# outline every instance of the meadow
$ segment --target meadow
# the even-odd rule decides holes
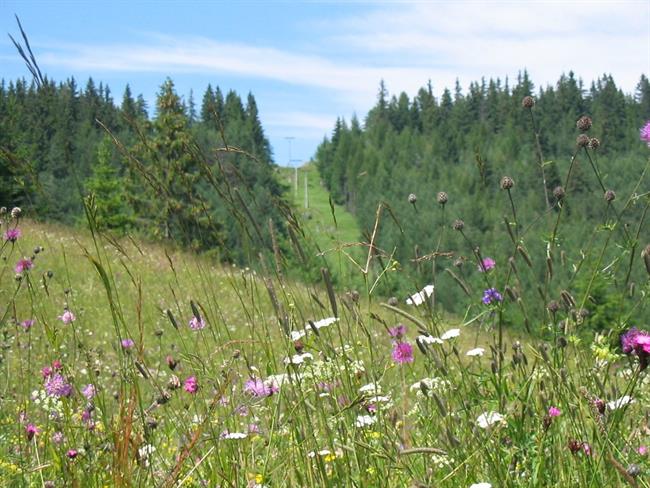
[[[87,224],[85,231],[24,219],[19,208],[3,209],[0,275],[2,403],[0,423],[0,476],[3,486],[243,486],[532,487],[647,486],[650,394],[648,324],[637,321],[648,308],[650,247],[642,241],[650,200],[647,191],[648,160],[631,195],[601,194],[602,220],[582,249],[563,249],[561,235],[571,230],[572,215],[563,211],[574,161],[595,151],[582,118],[575,147],[553,205],[532,231],[549,242],[540,256],[525,245],[534,238],[516,219],[517,182],[505,174],[493,195],[512,204],[512,214],[496,224],[512,245],[508,256],[485,256],[473,243],[463,221],[440,220],[440,236],[454,232],[465,238],[458,266],[440,271],[435,264],[445,249],[440,242],[419,264],[433,263],[430,281],[415,283],[410,296],[382,297],[376,287],[389,274],[410,272],[376,248],[372,231],[364,242],[349,242],[360,254],[346,253],[345,240],[360,238],[349,225],[326,247],[328,210],[316,188],[311,217],[319,248],[357,275],[355,288],[346,285],[344,272],[334,284],[326,261],[318,280],[302,281],[287,277],[280,264],[252,263],[250,267],[217,264],[208,257],[130,237],[116,237],[97,228],[92,198],[86,201]],[[603,278],[617,321],[604,331],[588,328],[593,287]],[[462,314],[442,310],[435,295],[447,286],[463,290]],[[518,287],[524,274],[539,277],[536,290]],[[413,218],[431,222],[416,210],[417,196],[404,195],[414,206]],[[441,213],[454,195],[436,195]],[[378,203],[376,230],[388,211]],[[586,279],[587,287],[575,290],[577,275]]]

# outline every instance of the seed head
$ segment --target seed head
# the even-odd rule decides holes
[[[453,222],[452,226],[454,230],[461,231],[464,229],[464,225],[465,225],[463,220],[458,219]]]
[[[531,96],[525,96],[522,101],[522,107],[525,108],[530,109],[535,105],[535,101],[533,97]]]
[[[589,144],[589,148],[596,150],[600,147],[600,140],[594,137],[595,138],[591,138]]]
[[[576,139],[576,145],[579,147],[586,147],[589,145],[590,139],[586,134],[580,134]]]
[[[616,199],[616,195],[614,191],[612,190],[607,190],[604,195],[604,198],[606,202],[610,203]]]
[[[557,313],[559,310],[560,306],[558,302],[554,300],[551,300],[547,305],[547,309],[553,314]]]
[[[400,303],[399,302],[397,298],[393,296],[388,299],[388,304],[392,306],[396,306]]]
[[[507,176],[504,176],[501,180],[500,185],[502,190],[510,190],[514,185],[514,181],[511,177]]]
[[[576,123],[576,127],[582,132],[586,132],[587,131],[591,128],[592,124],[592,119],[588,116],[584,116],[580,117]]]
[[[417,200],[416,194],[412,193],[408,195],[408,202],[412,204],[415,204]]]
[[[437,194],[437,202],[442,205],[444,206],[447,203],[448,199],[448,195],[446,192],[442,191]]]
[[[11,217],[15,219],[18,219],[20,216],[22,212],[21,208],[17,207],[14,207],[11,211]]]
[[[562,186],[558,186],[553,190],[553,194],[555,198],[559,201],[563,199],[565,199],[564,198],[566,194],[564,189]]]

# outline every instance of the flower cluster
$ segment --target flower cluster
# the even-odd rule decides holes
[[[621,346],[624,353],[638,356],[640,363],[641,370],[644,370],[648,365],[650,357],[650,335],[647,331],[639,330],[636,328],[631,328],[621,336]]]

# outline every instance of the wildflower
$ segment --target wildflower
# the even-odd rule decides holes
[[[492,259],[493,258],[487,257],[483,259],[477,269],[481,272],[486,272],[490,270],[495,268],[496,262]]]
[[[481,428],[486,429],[497,423],[501,423],[505,420],[504,416],[498,412],[491,411],[489,412],[485,412],[480,415],[477,419],[477,425]]]
[[[637,450],[638,454],[642,456],[644,456],[648,453],[648,449],[647,446],[643,445],[641,445]]]
[[[132,339],[128,338],[126,338],[121,340],[121,345],[123,349],[127,350],[131,348],[135,345],[135,343]]]
[[[627,354],[633,354],[639,357],[641,370],[644,370],[648,365],[650,358],[650,335],[647,331],[639,330],[635,328],[631,328],[624,334],[620,337],[623,352]]]
[[[427,285],[419,292],[406,299],[406,303],[409,305],[414,305],[418,306],[422,304],[428,298],[433,294],[434,289],[434,285]]]
[[[442,191],[437,193],[437,201],[439,204],[444,206],[448,201],[448,195],[446,192]]]
[[[34,319],[28,319],[23,321],[22,321],[20,325],[24,328],[25,331],[29,330],[33,325],[35,321]]]
[[[650,121],[647,121],[645,125],[640,130],[640,139],[645,142],[647,143],[648,147],[650,147]]]
[[[27,438],[30,442],[34,437],[34,436],[40,433],[40,429],[38,429],[35,425],[30,423],[26,425],[25,430]]]
[[[442,334],[440,338],[443,340],[447,340],[461,336],[460,335],[460,329],[456,328],[449,330]]]
[[[463,220],[458,219],[453,222],[452,227],[454,230],[461,231],[464,229],[464,225],[465,225]]]
[[[12,228],[14,229],[9,229],[5,232],[4,237],[5,241],[11,242],[14,243],[20,238],[22,234],[21,230],[17,228]]]
[[[470,488],[492,488],[492,485],[489,483],[485,482],[481,482],[479,483],[475,483],[470,486]],[[525,97],[528,98],[532,98],[530,97]]]
[[[186,379],[185,379],[183,387],[185,391],[191,394],[195,394],[198,390],[199,386],[198,387],[198,382],[195,376],[191,376]]]
[[[582,132],[586,132],[587,131],[591,128],[592,124],[592,120],[589,116],[583,115],[585,116],[580,117],[576,123],[576,127]]]
[[[18,261],[14,269],[16,274],[20,274],[33,268],[33,263],[31,259],[27,258],[23,258]]]
[[[66,382],[65,378],[61,374],[57,373],[48,377],[45,382],[44,387],[46,391],[49,396],[62,397],[69,397],[72,393],[72,386]]]
[[[634,402],[634,400],[631,396],[627,395],[613,401],[611,401],[607,403],[607,407],[611,410],[615,410],[625,406]]]
[[[78,455],[78,451],[74,449],[69,449],[67,452],[67,457],[70,459],[75,459]]]
[[[70,310],[66,309],[62,315],[58,317],[63,323],[67,325],[75,321],[76,317]]]
[[[548,411],[548,415],[551,417],[557,417],[561,415],[561,410],[558,408],[554,406],[551,406]]]
[[[535,101],[533,97],[531,96],[525,96],[522,100],[522,107],[525,108],[530,109],[535,105]],[[474,486],[473,484],[471,488],[479,488]],[[483,488],[488,488],[486,487],[485,487]]]
[[[411,344],[406,342],[395,342],[393,348],[392,354],[392,358],[396,363],[401,364],[406,363],[410,363],[414,361],[413,348]]]
[[[472,350],[467,351],[466,355],[469,356],[473,357],[478,356],[483,356],[485,349],[483,348],[477,347],[479,348],[470,349]]]
[[[53,443],[59,445],[57,444],[61,444],[64,440],[64,436],[62,432],[58,431],[53,433],[51,438]]]
[[[412,204],[415,204],[417,200],[417,198],[415,194],[412,193],[408,195],[408,202]]]
[[[20,207],[13,207],[11,211],[11,216],[13,219],[17,219],[21,216],[22,212],[22,211]]]
[[[307,333],[307,331],[303,329],[299,330],[297,330],[291,331],[290,335],[293,342],[297,341],[304,337]]]
[[[87,400],[92,400],[96,394],[96,389],[94,385],[92,384],[88,384],[82,389],[82,393]]]
[[[170,370],[174,371],[176,368],[179,362],[170,355],[169,354],[166,358],[166,362]]]
[[[226,430],[220,435],[220,439],[240,440],[245,438],[249,435],[247,433],[235,432],[230,432]]]
[[[580,134],[576,139],[576,145],[579,147],[583,148],[588,146],[590,142],[590,137],[584,134]]]
[[[289,364],[297,365],[301,364],[307,359],[313,359],[313,355],[310,353],[304,353],[302,354],[298,354],[291,356],[293,357],[288,357],[284,359],[284,363],[288,365]]]
[[[407,330],[406,326],[402,324],[398,324],[398,325],[394,327],[390,327],[388,330],[389,335],[394,338],[396,339],[400,339],[405,335]]]
[[[612,190],[607,190],[604,194],[604,198],[606,202],[610,203],[616,199],[616,195],[614,191]]]
[[[335,317],[331,317],[323,319],[313,322],[313,326],[317,329],[321,329],[321,328],[329,326],[339,320],[339,318]],[[306,330],[312,326],[312,324],[311,323],[306,325]]]
[[[501,294],[494,288],[485,289],[482,300],[484,304],[488,305],[490,304],[494,301],[501,302],[503,299]]]
[[[376,417],[369,415],[359,415],[356,420],[355,423],[356,427],[361,428],[367,427],[373,425],[376,421]]]
[[[44,379],[52,375],[52,368],[49,366],[45,366],[41,369],[41,373]]]
[[[512,189],[514,185],[514,181],[512,178],[508,176],[504,176],[501,180],[500,185],[501,189],[504,190],[508,190]]]
[[[280,389],[274,384],[269,384],[261,379],[251,377],[246,382],[244,386],[244,391],[256,397],[266,397],[271,395]]]
[[[195,316],[193,316],[190,320],[188,326],[193,330],[200,330],[204,329],[206,325],[204,320],[202,318]]]
[[[425,335],[419,335],[416,340],[418,342],[422,344],[443,344],[443,340],[441,338],[430,336],[432,335],[427,334]]]

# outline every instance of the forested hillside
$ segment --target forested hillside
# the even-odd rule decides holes
[[[355,213],[362,229],[371,234],[379,199],[391,207],[395,220],[385,215],[379,225],[378,251],[387,259],[392,255],[401,267],[414,270],[416,274],[395,273],[387,282],[389,291],[411,289],[414,284],[431,280],[431,260],[438,271],[450,268],[469,280],[473,273],[462,264],[472,259],[472,252],[477,246],[483,256],[492,256],[503,270],[512,251],[511,239],[503,238],[508,221],[515,241],[542,254],[551,238],[539,232],[562,208],[573,220],[572,230],[555,237],[576,253],[558,267],[570,269],[569,263],[577,264],[588,243],[601,238],[597,227],[620,215],[624,224],[628,214],[642,208],[646,201],[639,197],[650,188],[649,178],[638,180],[648,160],[647,146],[639,139],[639,129],[650,116],[650,83],[643,75],[633,96],[622,93],[611,76],[604,76],[587,87],[571,73],[560,78],[556,85],[536,89],[525,72],[512,84],[496,80],[474,82],[465,94],[457,84],[454,91],[445,90],[440,98],[434,97],[432,84],[422,88],[412,100],[404,93],[391,97],[382,82],[377,102],[363,122],[337,120],[332,136],[321,143],[316,156],[320,176],[336,201]],[[439,298],[450,306],[463,293],[459,286],[441,288]],[[575,142],[580,133],[575,121],[588,114],[594,122],[580,145]],[[539,282],[545,272],[541,269],[519,283],[524,288]],[[634,233],[626,227],[616,229],[627,240],[633,251]],[[573,154],[576,158],[567,188],[562,188]],[[507,193],[499,183],[505,175],[515,182]],[[451,224],[457,219],[464,220],[464,232],[454,232]],[[647,225],[640,230],[641,242],[646,242],[650,233]],[[605,190],[614,190],[617,201],[605,201]],[[524,108],[521,100],[530,95],[534,96]],[[578,275],[575,286],[583,286]],[[634,270],[640,280],[642,270]],[[600,274],[597,281],[608,279]]]
[[[249,94],[244,105],[239,95],[231,91],[224,96],[219,87],[208,86],[199,108],[192,97],[184,101],[176,92],[172,80],[167,79],[159,89],[155,110],[149,110],[142,96],[134,97],[128,85],[117,105],[109,88],[90,79],[82,89],[73,78],[59,84],[47,79],[30,83],[20,80],[0,82],[0,193],[3,206],[20,205],[30,216],[72,224],[84,218],[83,197],[93,194],[97,225],[117,231],[136,230],[155,239],[172,239],[179,244],[201,250],[210,250],[227,260],[238,260],[249,250],[271,247],[269,218],[280,235],[283,231],[281,213],[284,204],[281,185],[276,181],[270,146],[260,122],[255,98]]]

